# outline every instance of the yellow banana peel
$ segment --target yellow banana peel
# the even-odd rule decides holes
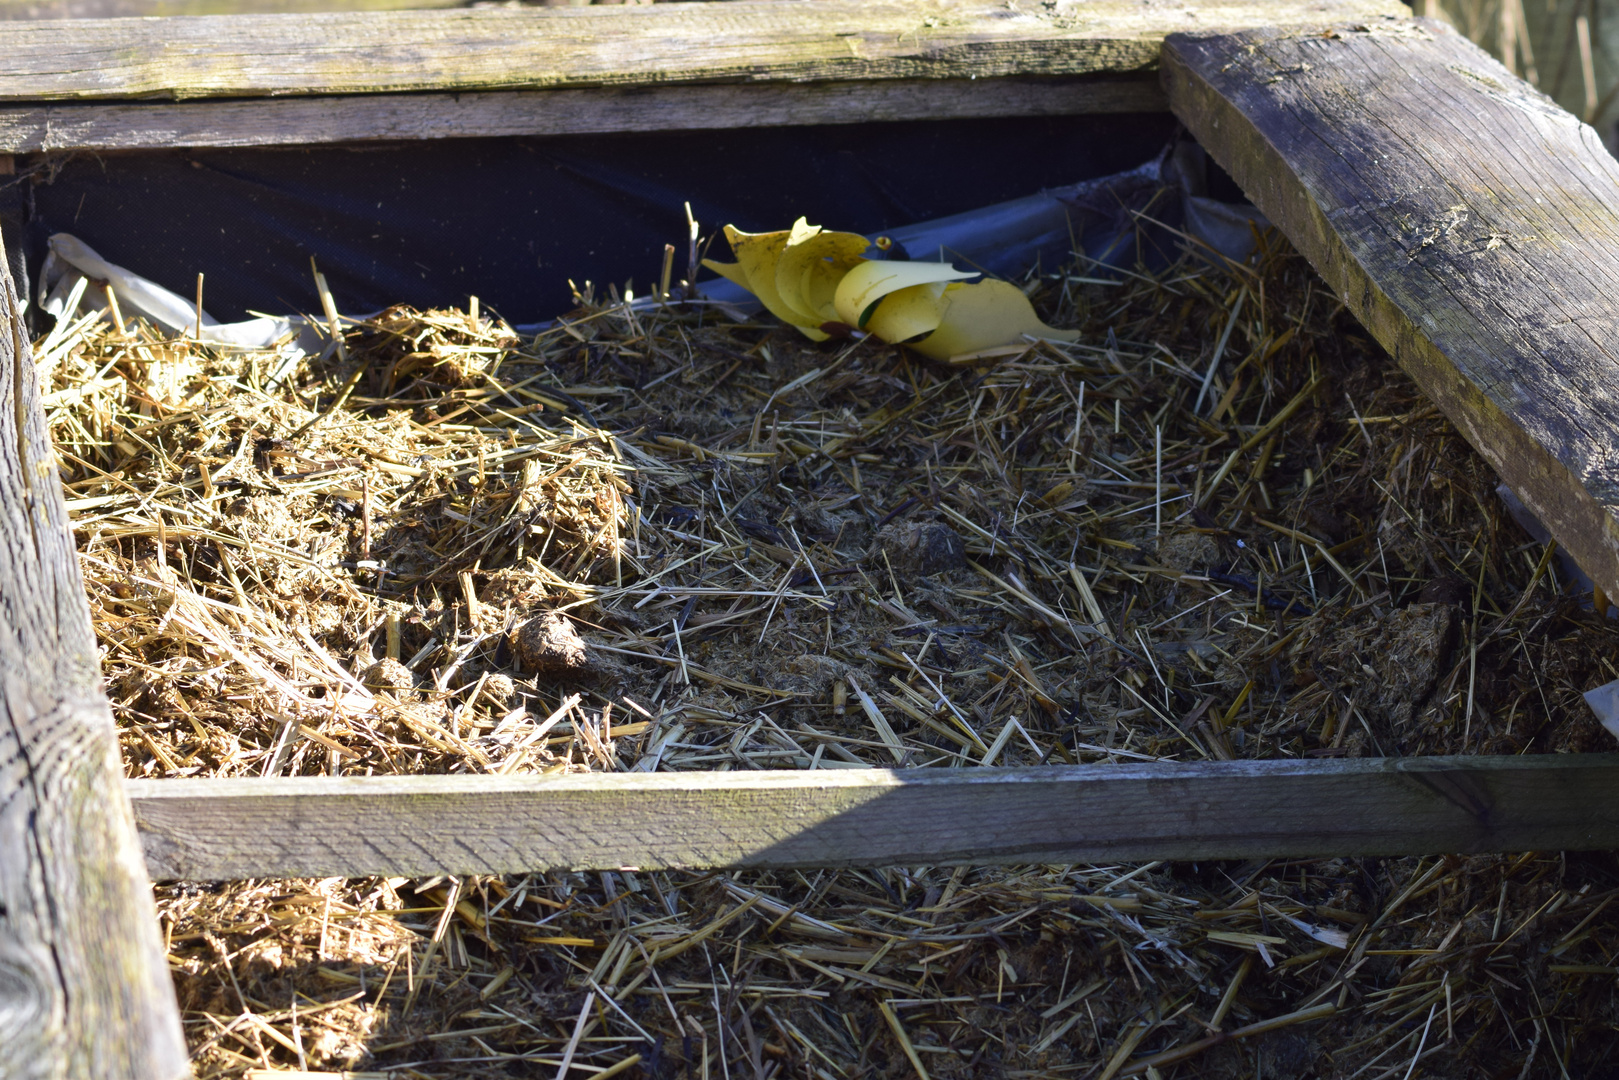
[[[1073,341],[1078,333],[1055,329],[1041,322],[1023,291],[1010,283],[993,279],[969,284],[962,281],[979,275],[942,263],[868,260],[863,256],[870,243],[858,234],[823,230],[800,217],[789,230],[749,234],[727,225],[725,232],[737,260],[734,264],[705,260],[703,265],[753,293],[775,317],[795,326],[813,341],[825,340],[838,324],[866,331],[889,343],[903,342],[930,358],[942,360],[1018,342],[1027,337]]]
[[[1079,332],[1052,328],[1039,319],[1026,295],[1017,286],[1005,281],[992,279],[972,284],[947,286],[939,302],[942,307],[938,328],[928,337],[910,346],[930,358],[942,361],[1022,341],[1026,337],[1065,341],[1077,340]]]
[[[839,316],[845,323],[864,329],[875,313],[875,304],[894,294],[904,292],[909,299],[925,295],[913,289],[979,276],[975,271],[960,271],[946,263],[875,261],[866,261],[848,272],[838,285],[835,302]]]
[[[727,224],[724,231],[738,262],[731,264],[722,264],[704,259],[704,265],[753,293],[772,314],[807,331],[807,316],[785,302],[776,288],[776,267],[791,238],[791,229],[760,233],[745,233]],[[818,332],[809,335],[815,340],[825,340],[825,335]]]
[[[776,282],[778,294],[812,320],[814,328],[838,320],[834,299],[838,284],[849,271],[865,261],[864,253],[870,245],[866,238],[858,234],[815,229],[786,247],[777,265]],[[800,218],[794,230],[805,220]]]
[[[914,285],[891,292],[869,306],[870,313],[861,328],[883,340],[891,343],[907,342],[931,334],[939,328],[945,308],[942,298],[948,283],[936,282]]]

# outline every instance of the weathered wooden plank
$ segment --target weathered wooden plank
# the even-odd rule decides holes
[[[0,152],[20,153],[72,149],[104,150],[309,144],[481,136],[529,136],[999,117],[1168,111],[1156,78],[1003,79],[991,80],[903,80],[885,83],[764,84],[427,94],[393,94],[164,103],[59,104],[0,107]]]
[[[578,775],[544,778],[434,777],[131,781],[127,785],[155,878],[226,879],[250,877],[519,872],[558,869],[850,866],[1454,853],[1619,847],[1619,755],[1245,762],[969,770],[884,770]]]
[[[1175,113],[1310,261],[1330,286],[1610,597],[1619,594],[1619,193],[1619,166],[1596,135],[1445,25],[1425,20],[1305,35],[1266,31],[1167,39],[1162,76]]]
[[[470,6],[463,0],[0,0],[0,20],[23,20],[189,16],[219,14],[346,11],[417,9]]]
[[[166,1078],[190,1075],[176,1002],[129,806],[122,793],[118,750],[110,710],[100,690],[96,644],[17,296],[9,271],[0,260],[0,491],[0,1075],[10,1078]]]
[[[1317,26],[1337,19],[1376,18],[1402,10],[1394,0],[1209,0],[1184,7],[1141,4],[1138,0],[1060,0],[1011,6],[999,0],[827,0],[792,3],[737,0],[645,6],[244,15],[164,19],[73,20],[0,23],[0,101],[171,99],[693,84],[713,82],[802,82],[1137,74],[1154,68],[1163,35],[1176,30],[1262,25]]]

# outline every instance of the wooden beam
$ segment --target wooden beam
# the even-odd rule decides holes
[[[1370,19],[1403,10],[1397,0],[1207,0],[1184,7],[1140,4],[1139,0],[1066,0],[1011,6],[1000,0],[823,0],[791,3],[735,0],[643,6],[318,13],[0,23],[0,101],[92,101],[657,86],[722,82],[779,83],[1137,74],[1154,69],[1163,35],[1176,30],[1262,25],[1317,26],[1339,19]]]
[[[1237,762],[966,770],[873,770],[575,775],[544,778],[434,777],[131,781],[127,783],[153,877],[210,880],[258,877],[512,873],[557,869],[867,866],[1461,853],[1619,847],[1619,755],[1543,756]]]
[[[125,1077],[160,1080],[190,1075],[175,997],[129,805],[122,792],[119,753],[110,710],[100,689],[97,649],[24,324],[9,269],[0,262],[0,403],[0,1076],[35,1078]]]
[[[458,7],[470,6],[465,0],[0,0],[0,20],[26,20],[193,16],[223,14],[301,12],[361,11]]]
[[[1172,36],[1165,43],[1162,78],[1176,115],[1316,268],[1327,283],[1610,597],[1619,594],[1619,167],[1596,134],[1442,23],[1414,20],[1307,35],[1260,31],[1208,36]]]
[[[0,151],[18,153],[60,150],[111,150],[311,144],[481,136],[540,136],[631,131],[670,131],[892,121],[1167,111],[1167,103],[1155,78],[1073,78],[1069,79],[901,80],[880,83],[762,84],[436,94],[391,94],[165,103],[49,104],[0,107]]]

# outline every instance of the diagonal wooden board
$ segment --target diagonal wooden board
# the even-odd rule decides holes
[[[1398,0],[1205,0],[1192,4],[1105,0],[1064,0],[1022,5],[993,0],[731,0],[646,6],[341,12],[0,23],[0,152],[325,143],[351,141],[867,122],[1165,109],[1153,75],[1164,35],[1180,30],[1261,25],[1312,26],[1403,11]]]
[[[995,769],[943,769],[567,775],[552,777],[430,777],[127,781],[152,877],[203,880],[288,876],[492,874],[564,869],[875,866],[1464,853],[1619,848],[1619,755],[1532,756],[1230,762]]]
[[[1166,39],[1161,76],[1174,113],[1319,271],[1320,275],[1607,594],[1619,597],[1619,169],[1596,134],[1442,23],[1400,19],[1309,34],[1270,30]]]

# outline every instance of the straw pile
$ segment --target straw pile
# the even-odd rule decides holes
[[[311,362],[214,352],[137,327],[80,326],[37,347],[129,774],[148,777],[929,766],[1608,749],[1579,692],[1613,677],[1614,631],[1560,589],[1558,562],[1505,515],[1491,472],[1338,306],[1298,257],[1273,241],[1248,268],[1187,260],[1164,274],[1103,281],[1077,271],[1026,282],[1045,318],[1085,330],[1081,345],[1030,347],[951,369],[869,341],[814,345],[706,304],[633,311],[613,292],[530,339],[479,311],[387,311]],[[495,879],[275,881],[159,887],[159,906],[200,1077],[350,1069],[355,1076],[969,1077],[1584,1075],[1614,1044],[1618,867],[1610,856],[1513,857],[723,874],[601,873]]]

